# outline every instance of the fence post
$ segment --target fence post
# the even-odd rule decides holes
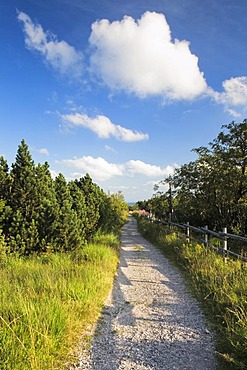
[[[223,250],[224,261],[226,261],[227,251],[227,236],[224,236],[223,245],[223,249],[224,251]],[[227,229],[225,226],[223,229],[223,233],[227,233]]]
[[[207,248],[208,244],[208,236],[207,232],[205,232],[204,237],[204,246],[206,246]],[[206,224],[205,229],[208,230],[208,225],[207,226]]]
[[[186,238],[189,243],[190,238],[190,234],[189,223],[188,221],[186,224]]]

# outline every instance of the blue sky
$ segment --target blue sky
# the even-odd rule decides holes
[[[17,148],[23,137],[27,143],[36,164],[48,161],[53,177],[61,171],[68,180],[82,177],[88,172],[96,183],[107,192],[114,193],[122,191],[127,202],[148,199],[153,195],[153,185],[173,173],[174,168],[197,158],[191,149],[206,145],[217,136],[222,125],[235,121],[240,122],[247,117],[247,0],[208,0],[204,1],[194,0],[126,0],[122,1],[94,0],[89,1],[69,0],[0,0],[0,155],[4,155],[10,166],[14,162]]]

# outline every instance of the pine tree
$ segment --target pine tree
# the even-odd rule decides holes
[[[2,240],[8,233],[12,211],[9,205],[10,197],[11,181],[9,172],[9,168],[7,162],[2,155],[0,158],[0,202],[3,201],[0,215],[0,227],[2,230],[3,235],[2,236]]]
[[[10,248],[10,251],[18,254],[21,255],[27,254],[26,243],[25,236],[26,238],[26,229],[27,225],[24,219],[20,209],[15,210],[17,211],[12,212],[12,221],[9,228],[9,237],[8,244]]]
[[[0,262],[4,260],[6,256],[6,254],[7,246],[5,242],[4,235],[2,233],[2,229],[0,224]],[[1,198],[0,201],[0,218],[1,216],[1,215],[5,205],[5,203]]]
[[[101,190],[97,185],[93,183],[91,178],[89,174],[86,174],[85,176],[75,181],[76,185],[83,191],[85,199],[86,209],[86,221],[85,219],[86,240],[89,242],[97,228],[97,226],[100,216],[99,210],[100,206],[100,194]]]
[[[86,225],[87,213],[84,194],[74,181],[70,181],[69,186],[70,193],[72,200],[72,209],[76,212],[78,223],[77,228],[78,226],[78,233],[80,237],[80,241],[78,241],[80,245],[85,244],[86,240]]]
[[[55,180],[55,187],[57,200],[59,207],[58,216],[56,220],[54,243],[55,250],[60,251],[68,251],[73,250],[77,248],[82,244],[82,240],[80,234],[79,226],[80,224],[77,215],[76,211],[73,207],[73,200],[70,193],[69,187],[63,175],[59,174]]]
[[[11,173],[10,173],[12,180],[10,198],[10,202],[9,202],[12,212],[12,221],[10,226],[11,234],[11,244],[17,252],[18,248],[20,253],[29,254],[32,250],[36,250],[37,245],[31,245],[29,239],[33,241],[36,240],[37,230],[37,224],[32,220],[35,220],[35,167],[27,145],[23,139],[18,148],[15,163],[13,163]]]
[[[38,251],[45,251],[51,246],[55,233],[55,222],[58,215],[58,206],[56,197],[54,181],[52,179],[51,174],[49,170],[49,165],[46,161],[43,165],[38,164],[35,169],[35,218],[37,221],[37,225],[39,238],[38,247]]]
[[[23,139],[18,148],[15,162],[12,166],[11,176],[12,178],[11,197],[11,206],[14,211],[20,209],[23,216],[26,221],[31,221],[34,211],[34,205],[35,183],[35,167],[30,153],[27,145]]]
[[[7,162],[2,155],[1,157],[0,155],[0,199],[2,199],[6,201],[9,199],[10,187],[10,181],[9,168]]]

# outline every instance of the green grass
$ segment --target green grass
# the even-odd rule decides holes
[[[162,225],[149,222],[143,219],[139,219],[138,224],[139,230],[145,238],[157,245],[163,252],[175,265],[181,269],[191,289],[201,303],[204,310],[211,323],[216,335],[218,356],[219,358],[219,369],[247,369],[247,264],[236,260],[227,259],[225,263],[223,258],[211,250],[195,242],[192,243],[178,237],[178,235]]]
[[[54,254],[39,256],[34,256],[26,259],[13,256],[8,256],[1,261],[0,279],[1,283],[0,300],[0,370],[44,370],[65,369],[68,362],[73,360],[79,340],[88,325],[94,323],[98,318],[103,305],[111,287],[118,262],[118,253],[119,241],[112,236],[104,236],[102,244],[98,235],[96,242],[70,254]],[[111,247],[107,246],[107,240],[111,242]]]

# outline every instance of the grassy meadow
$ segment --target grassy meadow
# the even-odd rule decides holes
[[[228,259],[224,263],[224,259],[211,250],[195,242],[188,242],[184,239],[179,238],[178,235],[162,225],[149,222],[142,218],[138,220],[139,230],[144,237],[159,247],[163,252],[176,266],[180,268],[184,275],[189,287],[199,300],[214,330],[216,338],[219,363],[219,369],[223,370],[230,369],[234,370],[247,369],[247,267],[247,263],[241,262],[237,260]]]
[[[112,285],[118,262],[119,239],[113,235],[97,236],[93,244],[89,244],[80,250],[61,254],[47,254],[25,258],[21,258],[13,255],[2,256],[0,262],[1,266],[0,275],[1,286],[0,295],[0,370],[44,370],[66,369],[68,362],[75,360],[77,347],[83,333],[87,327],[98,319],[101,310]]]

